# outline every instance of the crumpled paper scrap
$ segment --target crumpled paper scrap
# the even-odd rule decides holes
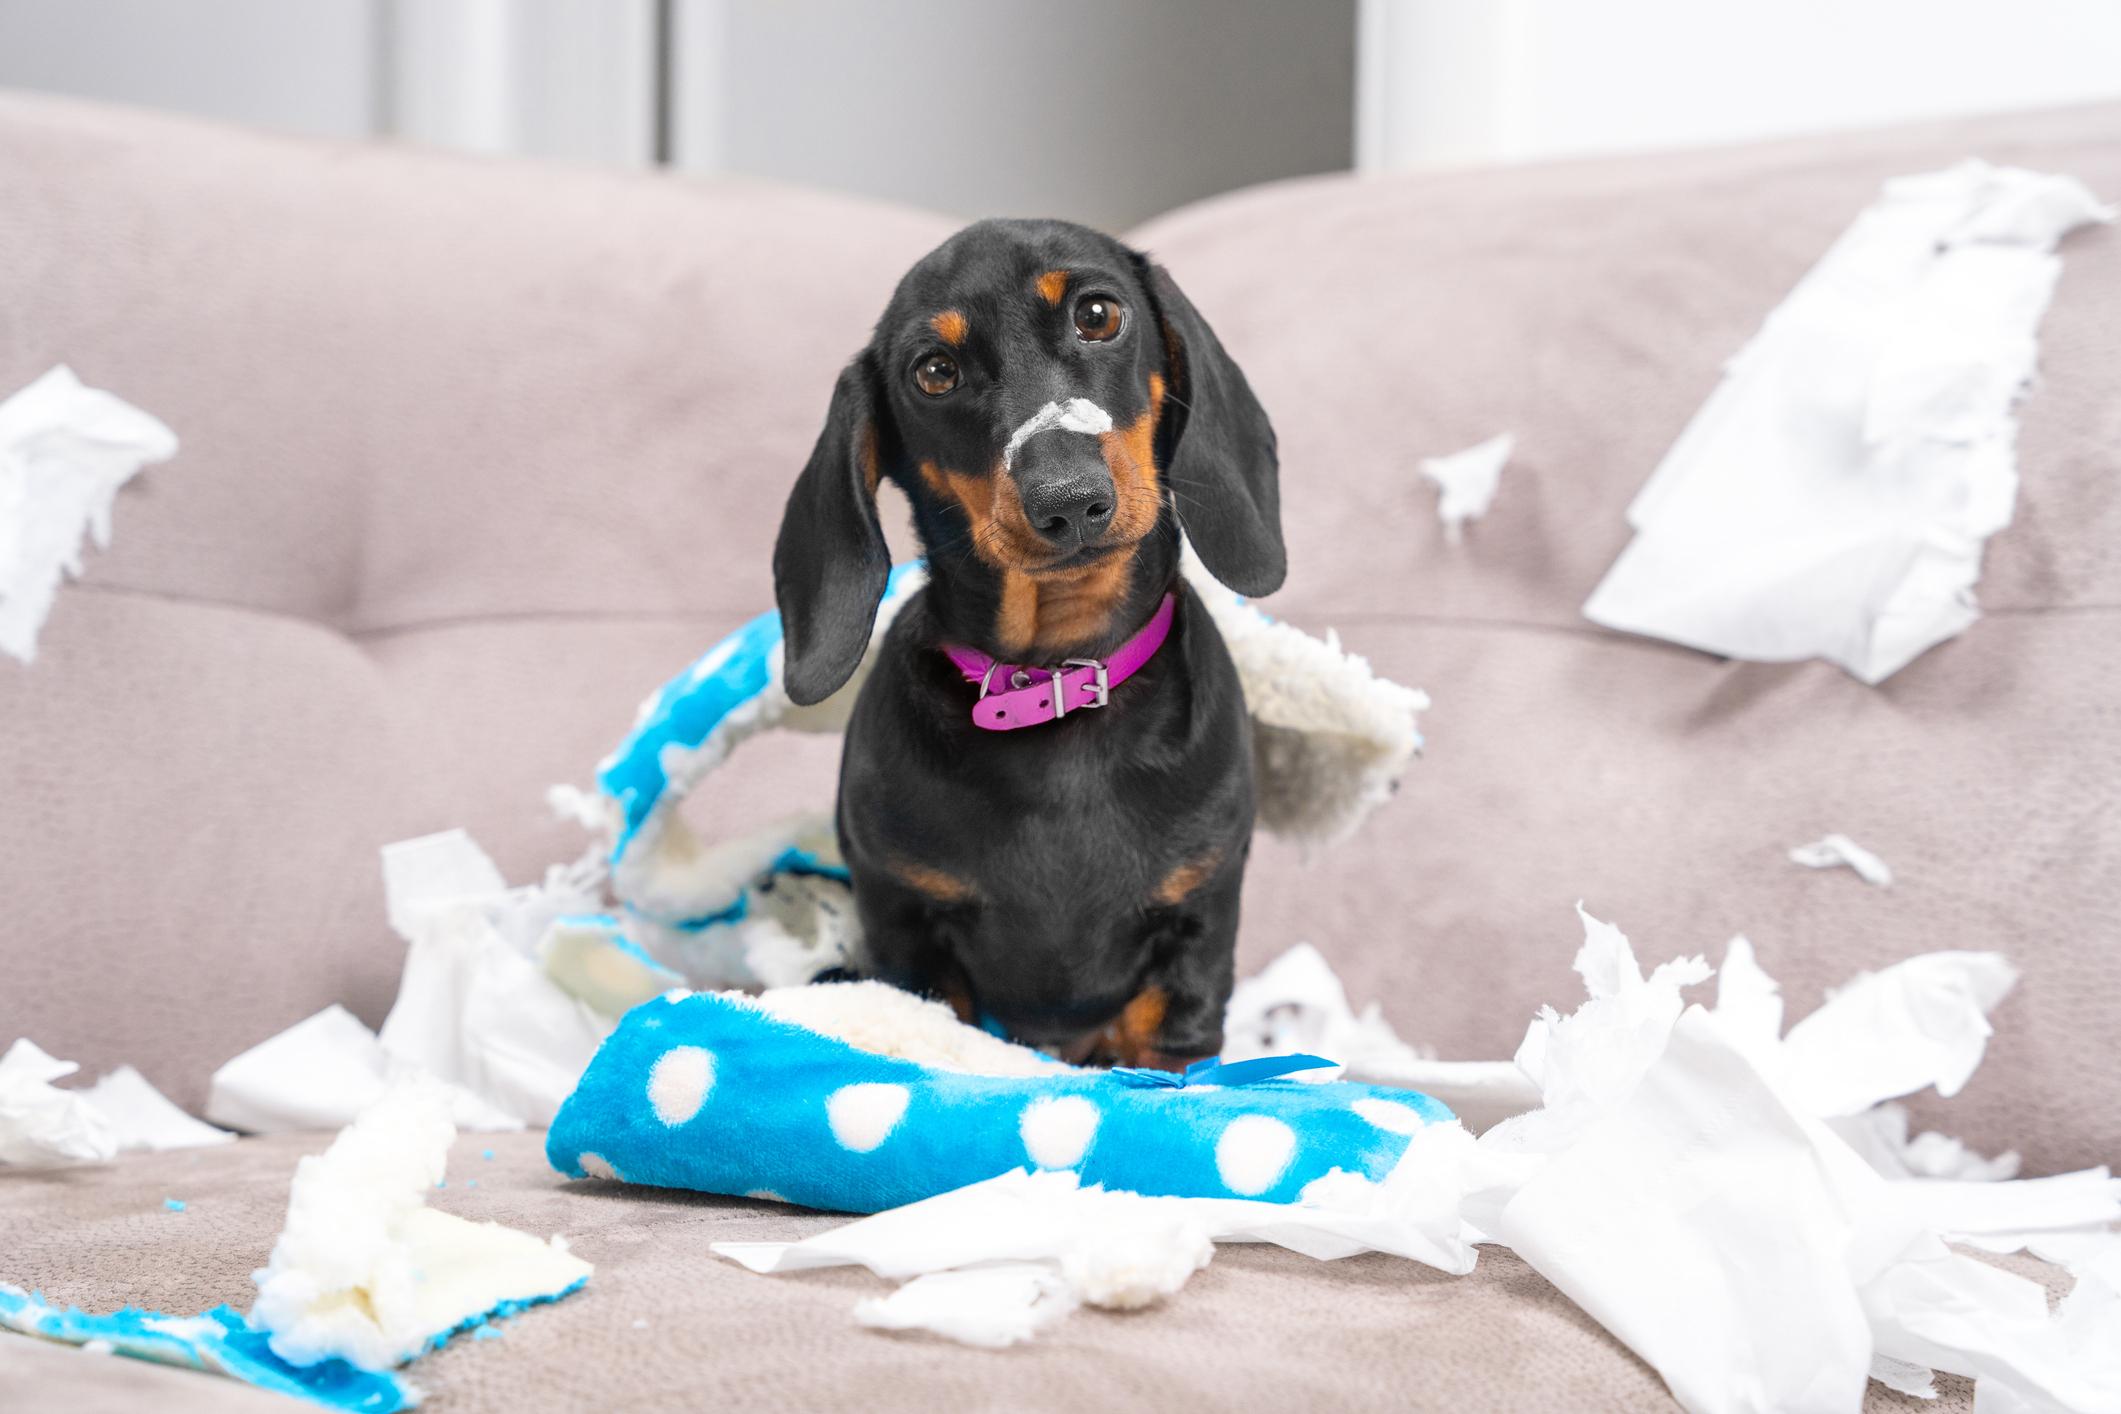
[[[341,1005],[333,1004],[224,1063],[211,1077],[206,1117],[235,1129],[258,1134],[329,1130],[343,1127],[384,1096],[395,1082],[421,1074],[418,1065],[390,1055],[372,1030]],[[449,1086],[453,1119],[459,1128],[477,1133],[522,1130],[523,1121],[462,1087]]]
[[[166,1151],[233,1143],[236,1135],[195,1118],[171,1102],[132,1066],[122,1065],[89,1087],[85,1097],[110,1121],[121,1151],[136,1149]]]
[[[219,1122],[259,1133],[345,1126],[403,1076],[422,1075],[444,1083],[458,1127],[493,1132],[548,1124],[615,1022],[557,984],[538,958],[539,946],[556,920],[588,911],[596,905],[578,869],[555,869],[542,884],[510,889],[489,857],[460,829],[387,845],[382,854],[388,918],[409,946],[397,998],[378,1033],[335,1004],[225,1063],[213,1077],[206,1113]]]
[[[1024,1262],[994,1264],[918,1276],[884,1297],[866,1298],[854,1307],[855,1321],[870,1328],[899,1331],[926,1330],[975,1347],[1000,1348],[1031,1339],[1075,1310],[1080,1301],[1070,1284],[1048,1264]]]
[[[83,535],[107,549],[111,540],[113,504],[118,490],[147,464],[165,461],[177,453],[177,439],[166,425],[108,392],[86,386],[62,364],[0,403],[0,650],[29,664],[63,575],[81,575]]]
[[[87,1089],[63,1089],[52,1083],[78,1072],[78,1064],[53,1058],[26,1038],[18,1039],[0,1059],[0,1164],[44,1166],[106,1161],[121,1152],[140,1149],[171,1150],[230,1142],[236,1136],[197,1120],[173,1104],[131,1066],[121,1066]]]
[[[1461,543],[1465,524],[1486,514],[1498,489],[1500,476],[1514,448],[1515,434],[1503,433],[1475,446],[1447,455],[1420,459],[1419,473],[1439,490],[1437,512],[1447,543]]]
[[[1829,833],[1816,841],[1792,848],[1787,854],[1792,863],[1814,869],[1824,869],[1847,866],[1866,882],[1879,887],[1889,887],[1894,879],[1890,868],[1880,857],[1843,834]]]
[[[1635,536],[1583,607],[1592,622],[1736,658],[1777,663],[1823,656],[1868,684],[1878,683],[1979,617],[1973,594],[1985,540],[2011,522],[2017,488],[2014,403],[2035,372],[2038,326],[2060,271],[2054,246],[2067,231],[2114,215],[2076,180],[1969,160],[1946,170],[1892,180],[1765,322],[1627,509]]]
[[[118,1151],[118,1137],[108,1117],[81,1091],[59,1089],[52,1082],[77,1072],[78,1063],[54,1059],[26,1037],[16,1040],[0,1060],[0,1164],[39,1165],[110,1160]]]

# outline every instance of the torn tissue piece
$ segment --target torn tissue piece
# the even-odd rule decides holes
[[[77,1063],[54,1059],[26,1038],[19,1038],[0,1059],[0,1164],[41,1166],[77,1162],[100,1162],[112,1158],[119,1149],[119,1139],[108,1117],[82,1091],[62,1090],[51,1083],[79,1070]]]
[[[1792,848],[1788,856],[1792,863],[1814,869],[1825,869],[1846,865],[1866,882],[1879,887],[1889,887],[1894,879],[1891,870],[1879,856],[1859,845],[1844,834],[1831,833],[1812,843]]]
[[[578,1288],[593,1270],[555,1238],[550,1243],[494,1223],[475,1223],[425,1207],[427,1195],[443,1178],[447,1152],[456,1132],[448,1117],[448,1098],[437,1086],[410,1082],[395,1087],[342,1133],[324,1154],[301,1159],[290,1191],[287,1222],[266,1266],[254,1275],[259,1289],[251,1322],[269,1332],[272,1352],[295,1365],[336,1357],[368,1370],[383,1370],[412,1359],[495,1312],[558,1299]]]
[[[1957,1094],[1981,1062],[1992,1028],[1986,1018],[2015,984],[2016,972],[1999,953],[1942,952],[1916,956],[1873,973],[1864,973],[1837,991],[1818,1009],[1791,1028],[1780,1049],[1775,1081],[1807,1113],[1822,1117],[1847,1116],[1932,1086],[1945,1098]]]
[[[1930,1400],[1939,1397],[1934,1382],[1934,1372],[1925,1366],[1882,1355],[1874,1355],[1870,1366],[1870,1378],[1891,1390],[1917,1399]]]
[[[1541,1088],[1543,1107],[1497,1126],[1483,1140],[1505,1152],[1551,1152],[1568,1144],[1583,1127],[1626,1098],[1662,1053],[1669,1032],[1683,1005],[1679,989],[1707,979],[1711,969],[1699,955],[1663,963],[1645,979],[1625,936],[1615,927],[1592,917],[1577,905],[1586,936],[1573,965],[1585,983],[1589,999],[1566,1019],[1547,1006],[1531,1024],[1515,1058],[1520,1069]]]
[[[121,1066],[91,1086],[85,1094],[90,1103],[102,1111],[111,1124],[121,1150],[142,1149],[163,1151],[232,1143],[236,1135],[196,1119],[172,1103],[131,1066]]]
[[[467,1129],[505,1130],[549,1123],[614,1021],[563,989],[533,956],[554,920],[588,911],[595,904],[577,870],[555,869],[542,884],[510,890],[493,863],[460,829],[392,844],[383,853],[388,915],[409,944],[397,998],[378,1035],[335,1005],[229,1061],[215,1074],[207,1115],[221,1123],[260,1132],[339,1127],[372,1103],[400,1076],[423,1075],[446,1083],[456,1122]]]
[[[1491,505],[1503,469],[1514,448],[1514,434],[1504,433],[1463,451],[1439,457],[1423,458],[1418,465],[1421,475],[1439,489],[1437,511],[1447,542],[1454,544],[1461,542],[1465,523],[1482,517]]]
[[[1856,1114],[1829,1119],[1829,1126],[1882,1175],[1889,1178],[1931,1178],[1990,1182],[2011,1179],[2018,1173],[2022,1159],[2015,1151],[2007,1151],[1991,1159],[1985,1158],[1957,1139],[1932,1131],[1910,1137],[1909,1113],[1903,1105],[1887,1102]]]
[[[160,421],[104,391],[85,386],[63,364],[0,403],[0,649],[27,664],[34,659],[37,639],[63,576],[82,574],[81,546],[84,534],[106,549],[111,540],[113,504],[118,490],[147,464],[168,460],[177,450],[177,437]]]
[[[390,914],[409,944],[397,999],[378,1034],[383,1050],[437,1078],[463,1087],[516,1121],[536,1125],[548,1124],[612,1026],[612,1020],[561,989],[530,956],[554,917],[580,910],[592,901],[560,877],[526,889],[508,890],[490,860],[464,832],[458,830],[393,844],[384,850],[384,874]]]
[[[173,1104],[131,1066],[122,1066],[84,1090],[62,1090],[50,1083],[78,1071],[75,1063],[56,1061],[24,1038],[16,1043],[0,1061],[0,1163],[28,1164],[102,1161],[128,1149],[173,1150],[232,1142],[235,1135],[196,1119]]]
[[[2037,327],[2060,270],[2054,247],[2065,232],[2114,215],[2072,179],[1969,161],[1947,170],[1891,181],[1730,362],[1724,378],[1628,508],[1636,535],[1583,607],[1592,622],[1742,659],[1778,662],[1824,657],[1873,685],[1973,622],[1983,542],[2010,522],[2017,489],[2013,403],[2035,372]]]
[[[2083,1276],[2052,1313],[2041,1284],[1938,1245],[1915,1259],[1897,1263],[1864,1288],[1863,1296],[1880,1355],[1975,1379],[1975,1407],[1982,1412],[2121,1410],[2121,1302],[2100,1279]]]
[[[1226,1009],[1223,1059],[1233,1061],[1295,1053],[1314,1053],[1339,1061],[1348,1079],[1413,1088],[1442,1101],[1474,1132],[1540,1105],[1539,1090],[1512,1061],[1439,1061],[1400,1039],[1374,1001],[1358,1014],[1351,1005],[1341,982],[1323,956],[1307,942],[1288,949],[1255,976],[1238,981]],[[1335,1078],[1334,1069],[1300,1072],[1295,1078],[1316,1083]]]
[[[1858,1220],[1819,1161],[1803,1123],[1785,1107],[1706,1013],[1696,1008],[1677,1019],[1642,1078],[1517,1191],[1491,1232],[1654,1367],[1688,1410],[1858,1409],[1873,1352],[1849,1269]]]
[[[864,1299],[853,1308],[856,1322],[867,1327],[897,1331],[924,1330],[970,1345],[1000,1349],[1029,1339],[1071,1313],[1080,1302],[1068,1282],[1047,1263],[1003,1263],[918,1276],[885,1297]]]
[[[334,1004],[224,1063],[212,1076],[205,1115],[217,1123],[253,1134],[341,1129],[383,1096],[395,1079],[416,1074],[418,1067],[391,1057],[371,1030],[342,1006]],[[449,1086],[453,1120],[460,1128],[477,1131],[509,1131],[524,1128],[523,1123],[461,1087]]]
[[[2030,1244],[2038,1233],[2050,1231],[2098,1231],[2121,1219],[2121,1183],[2103,1167],[2038,1178],[2010,1180],[1911,1180],[1893,1185],[1896,1201],[1926,1228],[1952,1240],[1994,1251],[2017,1251]]]

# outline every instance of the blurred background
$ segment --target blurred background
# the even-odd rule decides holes
[[[0,84],[162,107],[312,135],[398,138],[466,150],[758,176],[864,194],[961,216],[1054,214],[1117,229],[1201,197],[1274,178],[1345,169],[1387,170],[1677,147],[2121,96],[2121,6],[2110,0],[1816,0],[1706,5],[1690,0],[1080,0],[928,0],[918,6],[820,0],[0,0]]]

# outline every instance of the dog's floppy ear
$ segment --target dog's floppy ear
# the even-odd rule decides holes
[[[808,462],[790,493],[773,555],[775,593],[784,632],[784,686],[791,700],[802,706],[820,702],[847,681],[863,658],[890,569],[889,554],[878,517],[876,491],[882,468],[880,449],[885,433],[870,356],[865,352],[840,373],[822,430]]]
[[[1286,577],[1286,558],[1279,513],[1277,443],[1271,423],[1244,376],[1187,297],[1161,266],[1136,256],[1157,307],[1170,382],[1170,412],[1159,431],[1158,459],[1171,485],[1180,523],[1208,569],[1224,584],[1242,594],[1256,597],[1274,592]]]

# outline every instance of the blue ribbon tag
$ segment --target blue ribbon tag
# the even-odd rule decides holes
[[[1333,1067],[1340,1063],[1314,1055],[1298,1053],[1225,1063],[1216,1057],[1192,1063],[1181,1073],[1146,1068],[1114,1067],[1107,1074],[1122,1083],[1144,1088],[1183,1088],[1194,1085],[1242,1086],[1275,1079],[1298,1072]]]

